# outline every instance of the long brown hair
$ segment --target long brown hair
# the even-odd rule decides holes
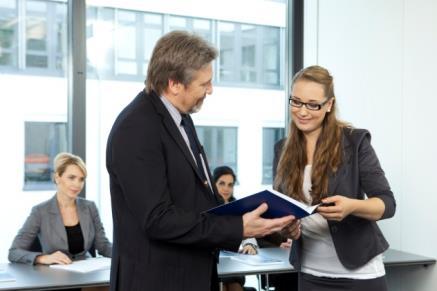
[[[312,184],[311,193],[313,205],[321,202],[319,200],[327,195],[329,175],[335,173],[342,161],[342,130],[347,124],[338,120],[336,116],[336,109],[333,79],[328,70],[319,66],[310,66],[299,71],[293,78],[293,84],[301,80],[314,82],[323,86],[326,99],[334,98],[330,112],[327,112],[322,124],[322,129],[317,141],[313,161],[311,179]],[[283,146],[279,161],[277,168],[277,174],[274,183],[275,188],[293,198],[302,201],[308,202],[303,193],[303,183],[304,169],[307,164],[306,140],[302,131],[301,132],[291,120],[289,128],[289,134]]]

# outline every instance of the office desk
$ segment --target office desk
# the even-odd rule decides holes
[[[288,263],[289,254],[289,250],[278,248],[265,248],[263,249],[259,249],[259,254],[263,256],[269,257],[282,260],[284,264],[277,264],[262,266],[254,266],[235,261],[228,257],[220,258],[220,261],[218,265],[218,272],[220,277],[228,277],[236,275],[270,274],[281,273],[294,272],[293,267]],[[384,265],[387,267],[410,266],[417,265],[423,265],[425,266],[436,263],[436,259],[396,250],[390,249],[383,254]]]
[[[99,286],[108,286],[110,270],[97,271],[86,273],[78,273],[54,269],[47,266],[34,266],[23,264],[13,264],[0,264],[0,270],[4,270],[13,277],[16,281],[4,282],[0,282],[0,290],[47,290]],[[294,270],[288,262],[288,250],[277,248],[260,249],[260,254],[265,256],[283,260],[284,263],[264,266],[253,266],[238,262],[229,258],[221,258],[218,267],[218,272],[220,277],[226,277],[238,275],[267,274],[294,272]],[[388,250],[384,255],[384,262],[387,267],[422,265],[426,266],[430,264],[435,264],[435,259],[395,250]]]
[[[384,263],[386,267],[410,266],[417,265],[422,265],[426,267],[431,264],[436,264],[436,259],[423,256],[410,253],[392,249],[388,249],[384,254]]]
[[[234,260],[229,257],[220,257],[218,267],[218,271],[219,277],[227,277],[243,275],[251,275],[268,274],[283,273],[294,272],[293,268],[288,261],[289,253],[289,249],[273,248],[262,248],[258,250],[259,255],[280,260],[284,263],[277,264],[254,266],[255,265],[250,265]]]
[[[237,275],[255,275],[266,274],[266,285],[268,290],[269,284],[269,274],[288,273],[295,272],[294,268],[288,263],[289,255],[289,249],[273,248],[265,248],[263,249],[259,249],[259,254],[263,256],[282,260],[284,263],[261,266],[256,266],[250,265],[234,260],[229,257],[221,257],[218,266],[218,272],[220,277],[229,277]],[[384,264],[386,268],[391,267],[421,265],[425,266],[436,263],[435,259],[397,250],[389,249],[383,255]],[[261,291],[261,285],[257,288]],[[260,285],[260,280],[258,280],[258,281]]]
[[[95,271],[88,273],[81,273],[55,269],[46,266],[40,265],[33,266],[25,264],[12,263],[0,265],[0,269],[5,271],[15,278],[15,281],[4,282],[0,282],[0,290],[47,290],[88,287],[109,285],[109,279],[110,271],[108,270]]]

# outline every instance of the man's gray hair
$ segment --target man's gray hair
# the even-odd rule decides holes
[[[191,83],[195,72],[205,67],[213,61],[217,57],[218,53],[216,49],[210,44],[199,36],[185,31],[173,31],[161,37],[158,41],[154,48],[148,67],[147,77],[145,82],[146,86],[145,91],[150,94],[153,91],[160,95],[168,86],[168,81],[170,80],[187,85]]]

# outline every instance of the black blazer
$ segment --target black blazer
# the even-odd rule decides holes
[[[395,214],[396,204],[393,194],[374,150],[370,143],[370,134],[367,130],[345,128],[343,134],[343,162],[335,175],[329,177],[328,196],[341,195],[356,199],[363,199],[367,196],[380,198],[385,203],[385,211],[381,219],[390,218]],[[372,258],[386,250],[389,246],[376,222],[350,215],[340,222],[328,221],[330,231],[339,260],[347,269],[354,269],[363,266]],[[301,259],[300,261],[302,239],[293,242],[290,254],[290,262],[298,272],[301,268]],[[275,145],[274,168],[274,175],[276,175],[276,169],[280,156],[282,147],[285,140],[281,140]]]
[[[136,98],[122,111],[116,120],[109,136],[107,147],[107,167],[110,177],[110,183],[114,229],[112,266],[111,267],[111,290],[171,290],[202,291],[209,290],[213,267],[216,265],[215,249],[222,248],[237,250],[242,238],[243,229],[241,217],[220,217],[201,213],[218,204],[218,196],[211,191],[209,186],[203,184],[191,153],[173,119],[156,93],[148,94],[140,92]],[[205,162],[207,157],[202,152]]]

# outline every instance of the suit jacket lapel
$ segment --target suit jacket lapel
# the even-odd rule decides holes
[[[54,240],[58,240],[62,246],[62,249],[68,251],[68,241],[66,232],[64,224],[62,220],[62,217],[58,206],[57,199],[56,195],[51,199],[50,204],[48,211],[50,215],[50,223],[52,228],[53,234],[53,238]]]
[[[175,123],[173,119],[158,96],[154,92],[149,95],[158,113],[162,116],[164,125],[169,132],[171,137],[173,138],[183,153],[185,157],[192,167],[196,174],[199,179],[202,180],[200,175],[199,170],[189,149],[187,145]],[[202,150],[202,154],[205,162],[206,160]],[[198,142],[197,137],[196,138],[196,142]],[[191,116],[190,121],[192,124]]]
[[[337,187],[340,181],[342,181],[342,177],[347,174],[346,172],[348,168],[348,166],[347,166],[351,161],[352,154],[351,149],[351,145],[348,139],[346,139],[343,133],[342,141],[343,155],[342,159],[343,159],[341,164],[339,168],[335,174],[331,173],[328,182],[328,196],[335,195]]]
[[[85,250],[89,249],[91,246],[92,241],[91,237],[91,233],[90,229],[91,225],[91,218],[89,214],[88,213],[88,209],[85,204],[83,200],[77,197],[76,201],[76,205],[78,213],[81,228],[84,240],[84,246]]]

